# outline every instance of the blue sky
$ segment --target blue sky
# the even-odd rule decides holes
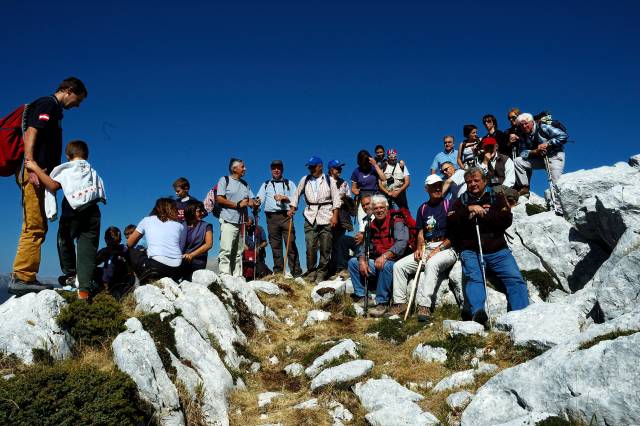
[[[90,161],[105,179],[109,202],[103,209],[103,228],[136,223],[148,213],[157,197],[171,194],[171,182],[180,175],[190,178],[193,194],[201,199],[226,169],[230,156],[246,159],[248,182],[255,188],[269,176],[268,163],[276,157],[285,161],[285,174],[296,182],[305,172],[304,163],[311,154],[346,161],[345,176],[351,175],[357,150],[381,144],[396,147],[413,175],[408,197],[413,211],[423,199],[422,183],[434,154],[441,149],[442,136],[451,132],[460,143],[463,123],[473,123],[480,127],[482,114],[495,113],[502,129],[506,127],[506,111],[514,105],[534,113],[547,108],[568,127],[575,144],[567,145],[567,171],[616,163],[640,151],[628,123],[640,114],[638,6],[633,2],[468,2],[351,2],[347,1],[265,2],[30,2],[4,7],[0,33],[4,41],[0,111],[3,116],[20,104],[51,93],[62,79],[72,74],[85,81],[90,95],[80,109],[67,112],[63,124],[65,142],[78,137],[90,143]],[[20,195],[12,179],[1,179],[0,188],[4,201],[0,214],[0,272],[10,272],[21,222]],[[41,274],[48,277],[59,273],[53,223],[45,243]],[[535,174],[533,190],[541,193],[546,183],[543,173]],[[303,251],[301,215],[297,215],[298,247]],[[216,230],[214,254],[219,250]]]

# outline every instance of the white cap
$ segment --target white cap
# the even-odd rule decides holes
[[[430,185],[432,185],[439,182],[443,182],[442,178],[439,175],[435,174],[431,174],[433,175],[429,175],[425,180],[425,186]]]

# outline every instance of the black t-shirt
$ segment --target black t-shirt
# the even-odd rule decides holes
[[[26,126],[36,128],[38,132],[34,148],[34,159],[42,169],[46,169],[47,173],[50,173],[54,167],[60,165],[62,152],[62,130],[61,123],[63,116],[62,108],[55,96],[51,95],[52,96],[42,97],[29,104],[26,122]]]

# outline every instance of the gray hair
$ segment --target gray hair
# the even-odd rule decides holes
[[[444,141],[448,138],[451,138],[453,142],[454,141],[455,143],[455,137],[452,135],[446,135],[443,137],[443,141]]]
[[[387,198],[383,195],[379,194],[376,194],[372,196],[371,204],[374,208],[375,206],[375,205],[380,203],[384,204],[387,209],[389,205]]]
[[[469,167],[464,174],[464,179],[466,182],[467,177],[477,174],[477,173],[481,175],[483,181],[486,182],[487,179],[485,174],[483,170],[479,167]]]
[[[534,120],[532,114],[528,113],[521,113],[517,118],[516,120],[517,124],[522,124],[525,122],[533,122]]]

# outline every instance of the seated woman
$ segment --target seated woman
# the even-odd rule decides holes
[[[142,285],[164,277],[169,277],[178,281],[182,276],[182,260],[187,234],[187,227],[178,221],[178,213],[175,201],[169,198],[159,198],[149,216],[142,219],[128,239],[127,244],[131,250],[144,235],[147,243],[147,251],[146,256],[140,256],[132,265]]]
[[[184,211],[184,216],[187,226],[187,233],[185,251],[183,256],[184,278],[190,280],[193,272],[200,269],[205,269],[207,264],[208,252],[213,247],[213,234],[212,225],[202,220],[206,213],[203,202],[193,200],[188,201]]]
[[[466,169],[475,165],[476,151],[480,141],[477,132],[477,127],[472,124],[465,124],[463,127],[463,135],[466,139],[459,145],[457,162],[460,169]]]

